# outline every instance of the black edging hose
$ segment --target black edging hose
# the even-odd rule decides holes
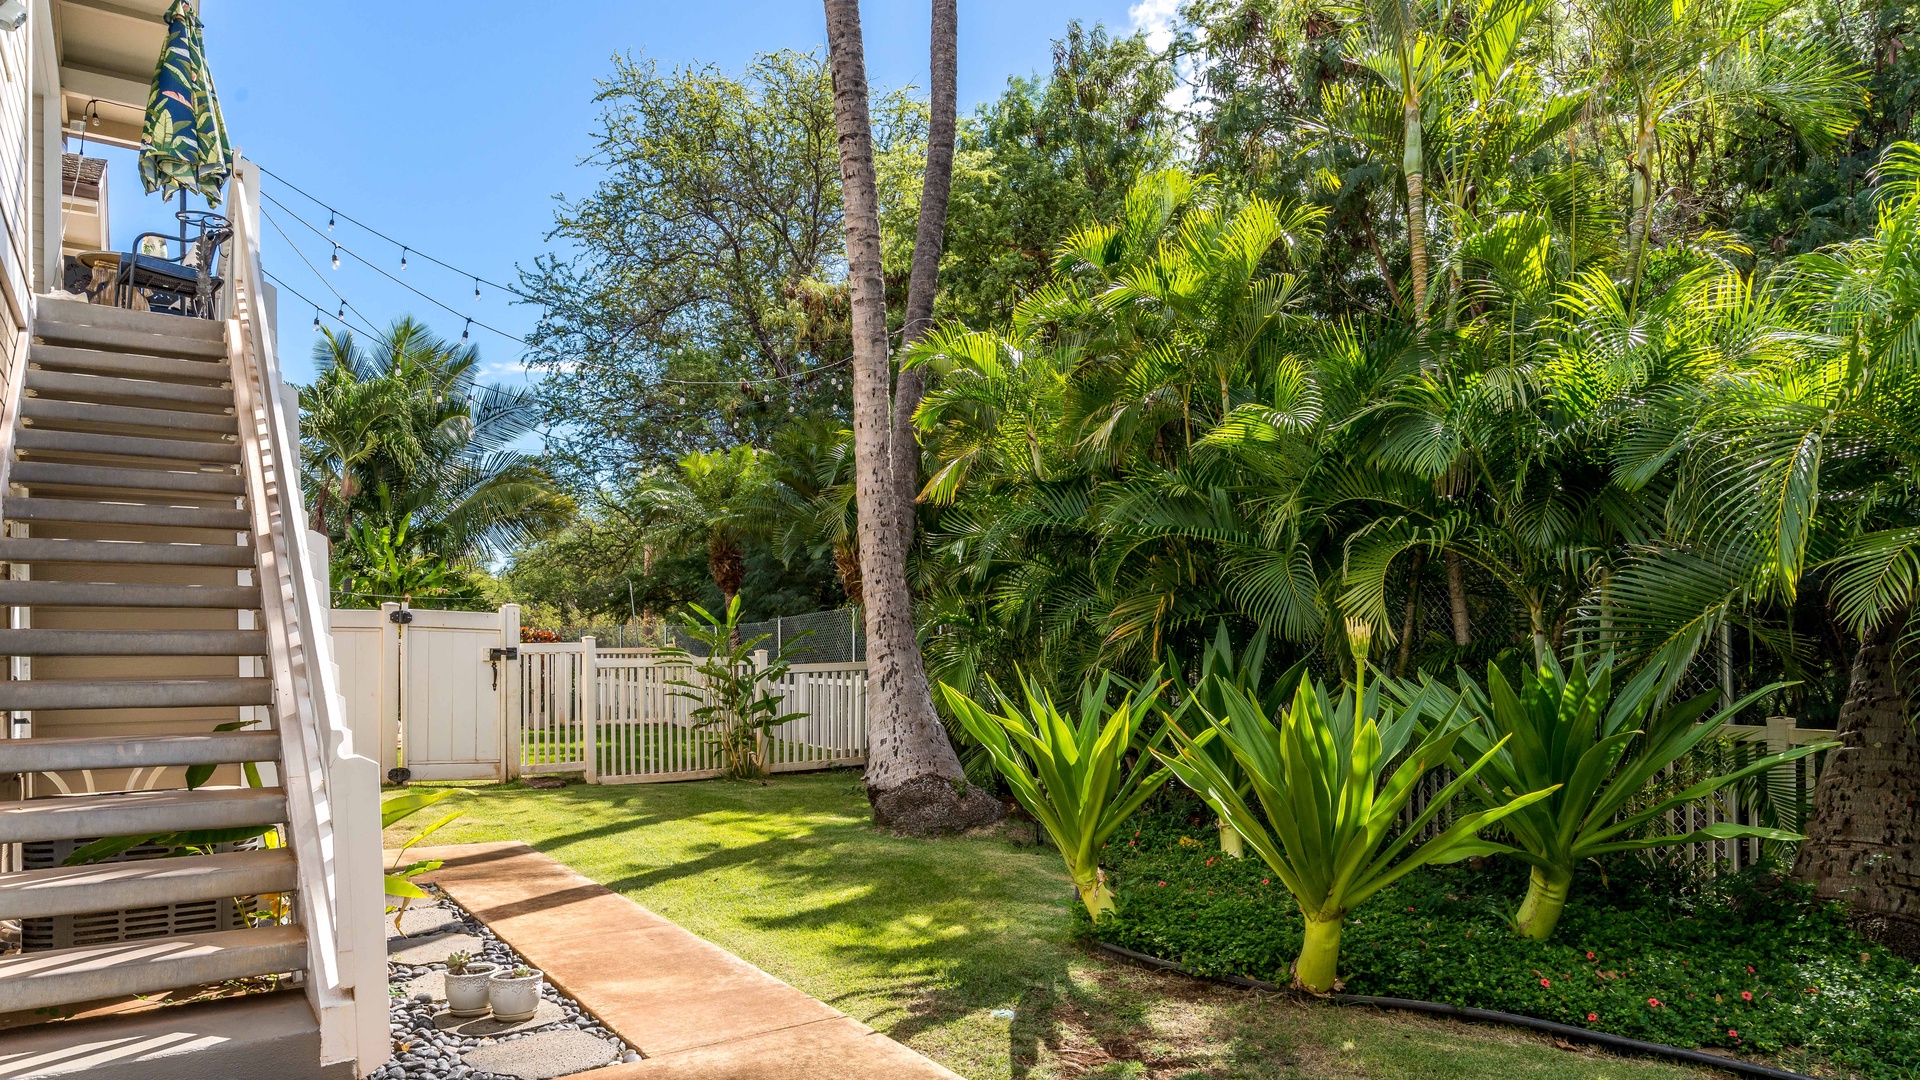
[[[1624,1037],[1523,1015],[1418,1000],[1335,993],[1326,997],[1336,1003],[1425,1013],[1467,1020],[1516,1026],[1572,1040],[1590,1043],[1623,1053],[1660,1058],[1727,1071],[1764,1080],[1818,1080],[1804,1074],[1712,1054]],[[1110,955],[1135,964],[1242,987],[1276,992],[1286,989],[1274,983],[1234,976],[1211,978],[1196,976],[1171,961],[1096,940],[1096,947]]]

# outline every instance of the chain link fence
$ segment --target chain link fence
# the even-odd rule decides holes
[[[857,608],[840,608],[740,624],[740,640],[745,641],[764,635],[767,639],[761,646],[771,655],[792,644],[792,663],[825,663],[867,660],[866,638],[862,616]],[[576,642],[591,635],[600,649],[680,647],[695,655],[705,655],[706,646],[689,636],[681,626],[657,620],[640,620],[619,624],[562,626],[554,630],[560,642]]]

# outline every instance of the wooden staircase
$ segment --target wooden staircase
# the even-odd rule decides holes
[[[0,781],[18,773],[18,798],[0,802],[0,845],[227,829],[229,837],[276,828],[291,846],[0,873],[0,919],[39,919],[324,890],[333,878],[298,860],[317,857],[293,823],[322,828],[330,818],[309,769],[290,807],[286,747],[307,744],[324,760],[324,738],[288,743],[284,677],[272,677],[273,653],[289,636],[267,632],[259,565],[276,550],[253,501],[265,487],[243,444],[244,393],[238,399],[226,323],[108,308],[39,297],[27,366],[12,410],[12,459],[0,464],[0,564],[0,607],[13,613],[0,635],[14,678],[0,683],[0,711],[11,716],[13,739],[0,738]],[[91,1077],[258,1075],[257,1037],[272,1039],[277,1078],[355,1075],[353,1061],[322,1064],[322,1017],[328,997],[310,984],[309,927],[250,919],[213,932],[197,931],[0,956],[0,1024],[111,1007],[116,1016],[0,1030],[0,1080],[85,1073]],[[158,1037],[154,1055],[99,1056],[130,1023],[183,1033],[182,1040]],[[305,989],[215,1003],[201,991],[244,980]],[[190,1001],[124,1016],[134,995]],[[189,766],[213,766],[211,780],[188,791]],[[272,459],[290,467],[297,449],[282,445]],[[295,904],[307,921],[328,907]]]

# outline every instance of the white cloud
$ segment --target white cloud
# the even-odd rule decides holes
[[[1178,15],[1179,0],[1141,0],[1129,6],[1128,13],[1133,29],[1144,32],[1150,45],[1157,50],[1163,50],[1172,42]]]

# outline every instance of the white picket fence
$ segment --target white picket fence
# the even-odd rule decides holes
[[[718,731],[697,728],[691,711],[698,707],[675,682],[697,682],[693,663],[648,649],[600,649],[591,637],[575,643],[521,645],[518,690],[517,773],[581,772],[590,783],[645,783],[718,777],[725,771]],[[762,744],[762,759],[773,773],[864,765],[866,758],[866,666],[864,661],[794,665],[771,689],[781,697],[780,711],[804,714],[771,730]]]

